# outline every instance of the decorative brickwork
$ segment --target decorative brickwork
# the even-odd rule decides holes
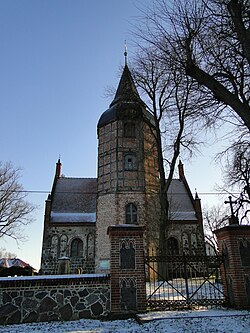
[[[111,246],[110,271],[111,275],[111,313],[124,313],[144,311],[146,306],[146,296],[145,275],[144,252],[143,237],[144,227],[138,226],[118,225],[120,226],[109,226],[108,233],[110,238]]]
[[[250,287],[249,289],[250,273],[250,226],[238,225],[231,225],[215,231],[218,241],[219,251],[225,256],[225,268],[222,268],[223,272],[222,276],[224,287],[229,299],[230,305],[237,308],[250,308]]]

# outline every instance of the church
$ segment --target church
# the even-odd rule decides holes
[[[98,170],[97,178],[78,178],[66,177],[62,175],[62,165],[60,158],[56,164],[55,175],[51,191],[45,203],[45,209],[41,264],[41,274],[58,274],[60,261],[66,258],[69,262],[69,272],[73,274],[78,273],[109,273],[110,243],[107,231],[108,227],[114,225],[141,225],[145,227],[145,251],[151,247],[157,242],[158,219],[160,206],[159,199],[159,186],[158,157],[154,134],[155,124],[154,119],[139,95],[127,64],[125,64],[115,96],[109,107],[100,117],[97,125],[98,141]],[[179,172],[179,177],[172,180],[168,193],[170,205],[170,217],[167,243],[168,253],[175,255],[184,253],[194,255],[204,250],[204,240],[201,205],[197,194],[193,197],[184,174],[184,169],[181,161],[178,166]],[[125,248],[134,244],[123,244]]]

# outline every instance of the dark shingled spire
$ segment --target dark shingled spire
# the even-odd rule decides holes
[[[109,123],[125,117],[129,119],[136,116],[143,117],[147,121],[149,121],[154,127],[154,121],[153,117],[146,109],[146,105],[141,99],[139,95],[135,85],[131,73],[126,63],[115,95],[114,99],[107,110],[102,114],[97,125],[98,129],[103,126]]]
[[[144,105],[144,103],[140,98],[129,69],[127,65],[126,63],[118,86],[115,97],[110,106],[111,107],[118,103],[128,102],[139,103],[143,105]]]

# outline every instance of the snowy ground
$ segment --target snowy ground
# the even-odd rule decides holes
[[[0,326],[0,333],[41,333],[45,332],[66,333],[139,333],[143,332],[163,333],[250,333],[250,312],[246,311],[224,310],[204,310],[200,311],[157,312],[139,316],[145,323],[139,324],[135,319],[109,321],[89,320],[82,320],[71,322],[62,322],[38,323],[14,325]]]

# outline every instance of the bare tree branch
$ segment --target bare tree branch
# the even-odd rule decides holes
[[[8,162],[4,164],[0,162],[0,238],[6,236],[14,239],[19,242],[25,240],[25,238],[22,227],[32,222],[31,213],[35,210],[35,206],[31,204],[25,200],[27,194],[22,191],[23,189],[19,182],[20,170],[13,168],[12,164]]]

